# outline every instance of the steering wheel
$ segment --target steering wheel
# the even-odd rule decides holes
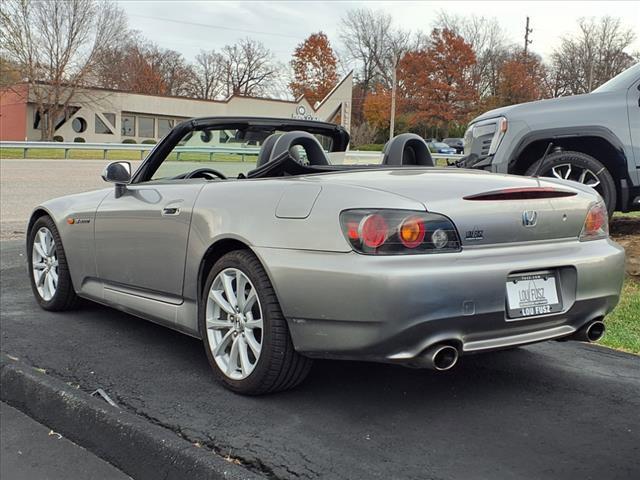
[[[224,180],[228,178],[225,175],[218,171],[214,169],[204,167],[206,168],[200,168],[190,172],[184,176],[185,179],[198,178],[214,179],[217,178]]]

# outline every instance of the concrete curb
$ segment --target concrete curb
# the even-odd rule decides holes
[[[94,453],[136,479],[169,479],[182,480],[191,478],[198,479],[252,480],[263,478],[240,466],[229,463],[210,450],[197,447],[161,426],[150,423],[135,414],[114,407],[39,371],[19,361],[4,355],[0,356],[0,399]]]

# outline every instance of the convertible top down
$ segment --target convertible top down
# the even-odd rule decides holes
[[[30,279],[37,302],[47,310],[71,309],[80,296],[153,321],[202,339],[215,376],[229,389],[250,395],[292,388],[304,379],[314,358],[357,359],[447,370],[468,353],[507,348],[552,339],[598,340],[604,333],[604,317],[618,303],[624,272],[624,250],[608,238],[608,216],[600,196],[590,188],[574,182],[436,167],[425,142],[415,134],[400,134],[385,146],[381,165],[350,165],[343,160],[350,136],[341,126],[321,122],[262,118],[202,118],[180,123],[157,145],[133,175],[129,162],[110,163],[102,176],[116,187],[49,200],[36,208],[29,220],[27,242]],[[258,151],[255,164],[225,163],[238,153]],[[233,179],[219,170],[220,166],[236,169]]]

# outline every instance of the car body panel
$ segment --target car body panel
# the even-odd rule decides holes
[[[202,180],[181,180],[175,183],[155,182],[129,186],[118,196],[114,189],[103,199],[96,212],[95,227],[96,263],[98,276],[105,282],[135,287],[174,296],[178,299],[182,296],[185,258],[193,206],[198,195],[205,184]]]

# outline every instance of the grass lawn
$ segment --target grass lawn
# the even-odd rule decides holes
[[[45,149],[32,149],[27,151],[27,159],[64,159],[64,149],[49,148]],[[125,151],[113,150],[107,152],[106,160],[123,160],[134,161],[144,159],[148,152],[143,150],[142,159],[140,151]],[[70,149],[68,159],[90,160],[94,159],[103,160],[103,151],[99,150],[84,150],[79,146],[76,148]],[[209,162],[209,154],[204,152],[185,152],[180,154],[180,161],[201,162]],[[225,153],[213,153],[211,157],[211,162],[243,162],[243,155]],[[23,150],[15,148],[0,148],[0,159],[23,159]],[[257,154],[244,154],[244,161],[255,163],[257,159]],[[168,159],[171,161],[177,160],[177,153],[171,153]]]
[[[615,212],[612,218],[616,218],[621,217],[621,218],[626,217],[633,217],[637,218],[640,217],[640,211],[634,211],[630,212],[625,212],[627,213],[619,212]]]
[[[640,281],[633,277],[627,276],[624,286],[620,302],[614,311],[606,317],[605,321],[607,328],[605,336],[599,343],[607,346],[636,354],[640,354]]]

